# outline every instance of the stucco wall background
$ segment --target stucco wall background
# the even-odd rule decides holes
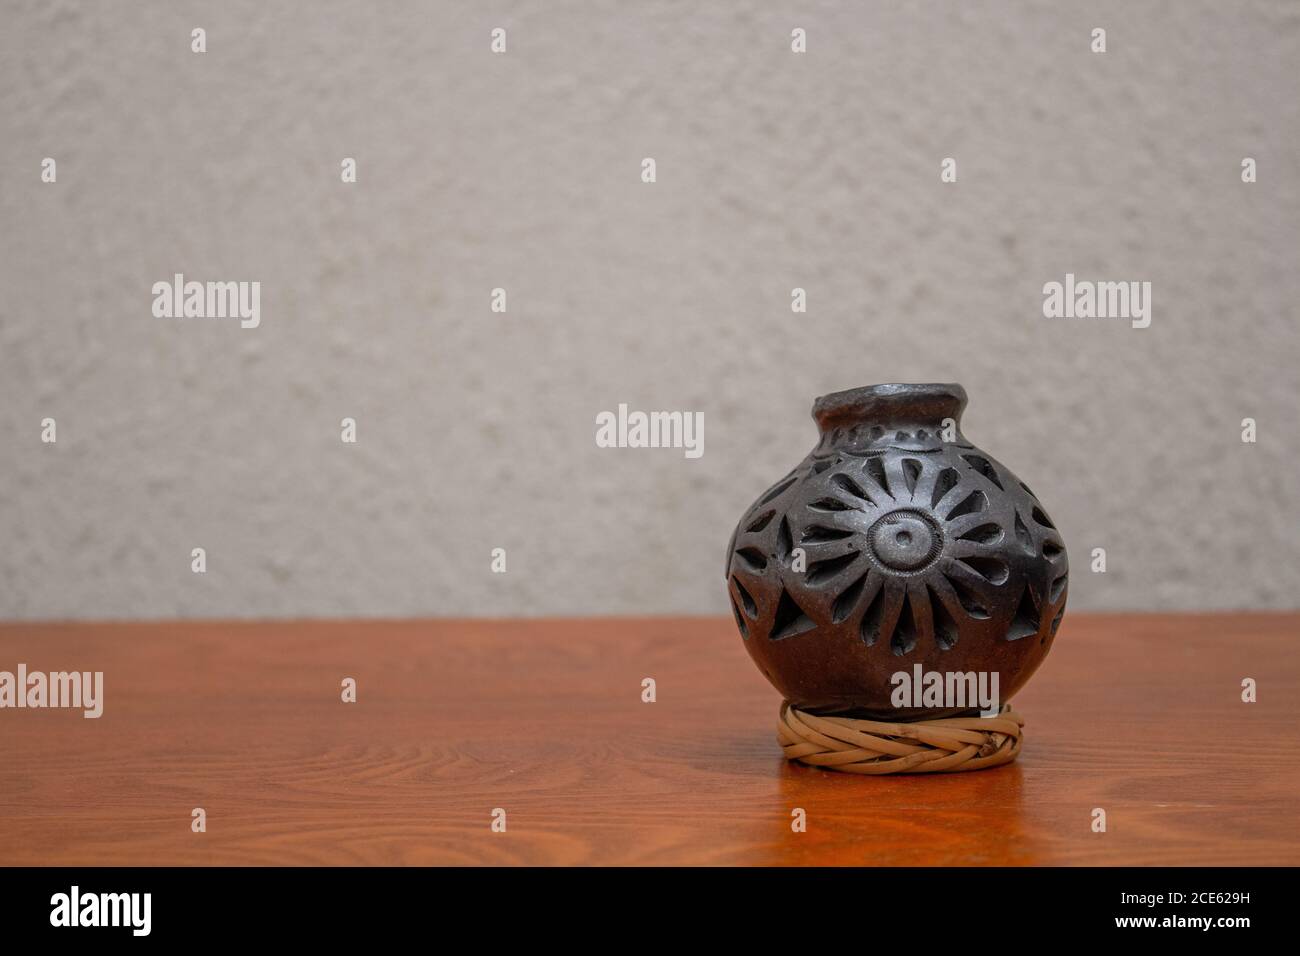
[[[1300,572],[1297,429],[1300,389],[1297,61],[1300,7],[1293,3],[752,3],[5,3],[0,68],[0,618],[204,616],[479,615],[726,612],[722,553],[740,511],[814,445],[811,399],[828,391],[882,381],[961,381],[970,394],[965,433],[1035,487],[1071,548],[1073,609],[1295,608]],[[151,285],[179,271],[193,279],[261,281],[261,326],[153,318]],[[1044,319],[1041,286],[1064,276],[1153,282],[1153,323]],[[706,453],[596,448],[595,414],[618,406],[703,411]],[[1091,548],[1107,549],[1107,574],[1085,573]],[[494,26],[508,29],[508,54],[488,51]],[[959,182],[940,184],[939,162],[956,157]],[[1108,53],[1089,52],[1092,27],[1107,28]],[[808,53],[789,52],[791,28],[807,29]],[[358,183],[340,183],[340,159],[357,159]],[[493,287],[508,290],[508,313],[488,311]],[[207,549],[208,573],[190,573],[191,548]],[[343,416],[358,420],[358,443],[339,441]],[[1258,160],[1259,182],[1240,182],[1243,156]],[[790,312],[794,286],[808,290],[808,314]],[[58,443],[40,443],[42,418],[57,419]],[[491,548],[506,548],[508,573],[490,572]],[[1241,443],[1242,418],[1258,420],[1258,443]],[[207,29],[208,53],[190,52],[193,27]],[[58,183],[39,181],[45,156],[57,159]],[[657,159],[657,183],[639,181],[644,156]]]

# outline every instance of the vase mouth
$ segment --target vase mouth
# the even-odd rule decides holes
[[[863,424],[939,424],[946,418],[958,423],[967,402],[966,390],[958,383],[937,383],[917,384],[889,383],[871,385],[830,393],[816,399],[811,413],[822,432]]]

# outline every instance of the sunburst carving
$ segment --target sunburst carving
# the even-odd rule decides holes
[[[903,657],[919,647],[949,650],[968,632],[988,626],[1000,607],[1005,641],[1052,637],[1063,611],[1068,579],[1063,543],[1041,505],[1015,477],[987,456],[966,448],[937,454],[887,447],[869,454],[816,455],[764,494],[741,524],[731,548],[728,571],[736,620],[747,640],[757,636],[776,641],[813,639],[824,629],[849,633],[865,644]]]

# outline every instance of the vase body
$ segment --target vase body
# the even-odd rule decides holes
[[[1068,592],[1068,563],[1063,540],[1035,495],[1005,466],[964,438],[959,427],[967,396],[961,385],[876,385],[818,398],[812,411],[821,436],[811,454],[749,507],[735,530],[727,553],[727,582],[736,621],[751,657],[786,700],[806,710],[893,720],[931,719],[975,712],[978,707],[909,707],[897,699],[895,673],[996,673],[1000,700],[1007,701],[1028,680],[1050,649],[1063,615]]]

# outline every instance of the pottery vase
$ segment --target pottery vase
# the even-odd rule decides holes
[[[750,656],[780,693],[803,710],[890,720],[930,719],[978,712],[978,707],[911,707],[897,698],[895,673],[994,674],[1003,702],[1019,691],[1048,653],[1063,617],[1068,591],[1068,562],[1063,540],[1035,493],[1004,465],[966,439],[959,427],[967,393],[956,384],[889,384],[838,392],[817,399],[812,410],[821,438],[802,463],[762,494],[741,518],[728,548],[726,577],[735,619]]]

